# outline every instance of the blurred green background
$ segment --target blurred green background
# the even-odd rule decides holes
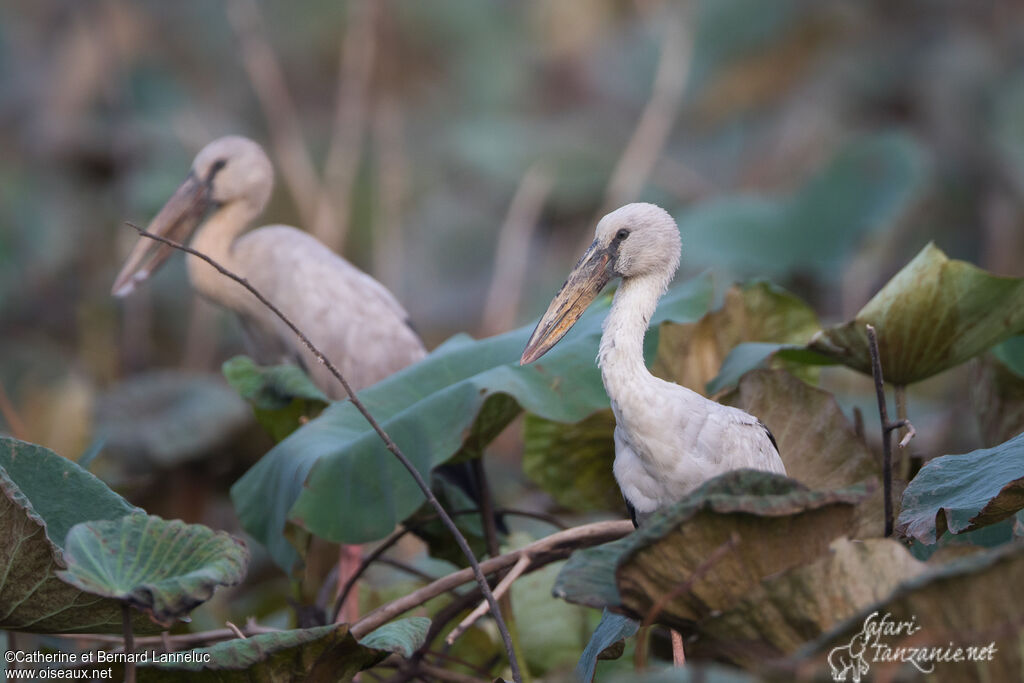
[[[681,279],[711,269],[720,294],[736,279],[768,278],[808,300],[826,323],[847,319],[927,242],[1001,275],[1024,276],[1024,8],[999,2],[790,0],[613,1],[338,0],[194,2],[41,0],[0,6],[0,429],[73,458],[101,453],[93,468],[157,512],[232,527],[227,501],[206,509],[202,486],[223,491],[270,443],[218,376],[220,363],[243,350],[238,323],[190,292],[180,256],[125,302],[109,296],[114,275],[136,236],[123,222],[147,223],[174,190],[202,145],[228,132],[248,135],[264,145],[277,167],[277,189],[261,222],[305,226],[394,291],[431,349],[456,331],[485,336],[525,324],[540,313],[585,245],[601,212],[632,200],[658,202],[679,219],[684,245]],[[917,452],[934,455],[980,446],[973,414],[965,409],[965,368],[912,388]],[[847,405],[873,406],[867,379],[842,370],[828,370],[824,382]],[[551,505],[542,494],[511,486],[497,495],[540,509]],[[503,468],[518,473],[516,433],[498,443]],[[226,449],[240,454],[229,463],[199,457]],[[181,444],[182,419],[192,426]]]

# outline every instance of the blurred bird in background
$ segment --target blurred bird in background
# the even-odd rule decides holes
[[[186,178],[148,226],[148,232],[182,243],[195,233],[190,246],[246,280],[272,302],[334,363],[356,392],[425,357],[426,350],[403,307],[385,287],[303,231],[290,226],[272,225],[245,232],[267,205],[273,188],[273,167],[259,144],[241,136],[226,136],[209,143],[198,153]],[[290,362],[301,366],[324,393],[335,399],[347,398],[343,387],[280,319],[240,285],[221,274],[200,258],[187,258],[189,281],[202,296],[238,314],[257,361],[266,364]],[[114,282],[112,294],[125,297],[162,265],[175,248],[141,237]],[[465,490],[476,501],[479,484],[468,463],[440,468],[442,474]],[[338,583],[343,586],[362,560],[360,546],[342,546]],[[358,614],[357,592],[351,590],[338,619],[351,622]]]

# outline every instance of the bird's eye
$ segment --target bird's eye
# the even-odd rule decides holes
[[[223,169],[226,165],[227,161],[224,159],[217,159],[211,166],[208,172],[207,182],[211,182],[217,173]]]
[[[625,240],[630,234],[629,230],[625,229],[621,229],[616,233],[615,240],[620,241]]]

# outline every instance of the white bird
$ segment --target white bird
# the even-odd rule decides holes
[[[346,261],[306,232],[284,225],[265,226],[243,234],[268,203],[273,186],[273,167],[261,147],[250,139],[230,135],[211,142],[198,153],[185,180],[149,225],[148,231],[183,243],[195,231],[191,246],[247,280],[277,306],[333,361],[355,390],[366,387],[423,358],[427,354],[404,309],[384,286]],[[345,398],[344,389],[276,316],[247,291],[198,258],[187,257],[190,283],[201,295],[239,315],[258,360],[267,363],[289,361],[299,363],[323,391],[333,398]],[[141,237],[112,286],[113,295],[124,297],[156,271],[174,248]]]
[[[766,426],[748,412],[714,402],[687,388],[651,375],[643,360],[643,341],[648,324],[679,264],[681,248],[678,226],[669,214],[655,205],[629,204],[605,216],[597,226],[595,238],[539,322],[523,354],[521,364],[535,361],[562,337],[611,278],[622,278],[603,328],[598,361],[616,420],[614,473],[625,497],[640,517],[675,502],[712,477],[734,469],[749,468],[786,474],[774,440]]]
[[[742,410],[714,402],[689,389],[653,376],[644,364],[643,339],[658,302],[679,266],[681,243],[678,227],[669,213],[652,204],[633,203],[607,214],[597,225],[595,238],[539,321],[521,357],[521,365],[536,361],[562,338],[606,284],[616,276],[622,279],[605,322],[597,359],[616,422],[614,473],[636,525],[656,510],[676,502],[709,479],[730,470],[748,468],[786,474],[774,437],[758,418]],[[678,646],[677,662],[682,661],[681,638],[673,632],[673,647]]]
[[[261,147],[250,139],[230,135],[211,142],[198,153],[185,180],[149,225],[147,231],[183,243],[195,231],[192,247],[248,281],[282,311],[332,361],[355,390],[362,389],[423,358],[427,354],[404,309],[384,286],[346,261],[310,235],[291,226],[271,225],[243,234],[269,201],[273,186],[273,167]],[[264,363],[295,362],[305,369],[315,384],[331,398],[346,398],[344,389],[283,322],[250,293],[202,260],[190,255],[186,261],[191,285],[206,298],[238,314],[257,360]],[[152,240],[140,238],[113,284],[112,293],[122,298],[156,271],[175,249]],[[340,586],[361,561],[359,546],[343,546],[339,564]],[[350,622],[358,613],[355,590],[341,613]],[[446,466],[448,476],[471,491],[475,481],[451,472],[452,466]]]

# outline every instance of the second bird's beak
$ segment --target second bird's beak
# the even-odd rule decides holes
[[[161,209],[147,228],[147,232],[168,238],[180,243],[185,241],[201,222],[211,204],[209,184],[200,180],[191,172],[186,179]],[[175,249],[145,237],[140,237],[117,277],[112,288],[112,294],[121,298],[132,292],[136,284],[143,281],[156,271]]]
[[[539,321],[521,357],[520,364],[525,365],[538,359],[554,346],[571,328],[611,278],[615,275],[612,260],[613,255],[607,248],[599,247],[596,240],[586,251]]]

